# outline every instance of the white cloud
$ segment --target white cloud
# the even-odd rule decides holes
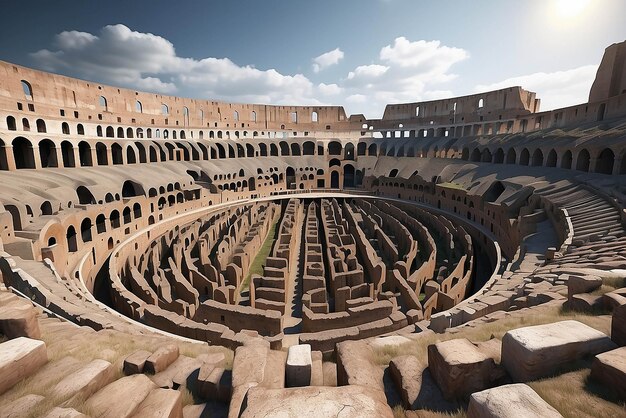
[[[110,25],[102,28],[97,34],[68,30],[57,35],[50,49],[43,49],[31,54],[39,68],[104,83],[155,92],[237,102],[306,105],[345,104],[348,113],[363,113],[370,117],[381,117],[385,104],[429,99],[447,90],[441,86],[457,76],[449,71],[453,65],[470,55],[464,50],[443,45],[438,41],[410,41],[402,37],[395,39],[393,43],[382,48],[372,62],[364,65],[357,65],[342,78],[316,84],[302,74],[283,74],[275,69],[258,69],[251,65],[239,65],[227,58],[210,57],[199,59],[179,57],[172,42],[158,35],[134,31],[123,25]],[[342,50],[337,48],[315,58],[313,64],[320,71],[338,63],[345,56]]]
[[[320,55],[313,59],[313,72],[317,73],[333,65],[336,65],[340,60],[344,58],[344,53],[339,47],[333,50]]]
[[[550,110],[586,102],[588,99],[588,95],[599,65],[587,65],[573,69],[548,73],[540,72],[528,75],[514,77],[495,83],[483,85],[477,85],[473,91],[480,92],[499,89],[512,86],[520,86],[530,91],[537,92],[538,96],[541,100],[541,110]]]

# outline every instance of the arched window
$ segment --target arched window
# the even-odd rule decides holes
[[[6,119],[8,131],[9,130],[15,131],[16,129],[16,121],[14,117],[12,116],[8,116]]]
[[[417,106],[415,111],[415,115],[416,117],[420,116],[420,108],[421,107]]]
[[[166,104],[162,104],[161,109],[162,115],[166,115],[166,117],[169,113],[169,109],[167,105]]]
[[[142,113],[142,103],[140,101],[136,101],[135,108],[136,112],[141,113]]]
[[[257,115],[255,111],[252,111],[251,114],[251,120],[252,122],[256,122],[257,120]]]
[[[187,107],[183,107],[183,112],[184,122],[183,120],[184,125],[189,125],[189,110]]]
[[[318,122],[318,113],[315,111],[314,110],[311,114],[311,122],[316,123]]]
[[[26,80],[21,80],[21,84],[23,89],[24,94],[27,100],[33,100],[33,97],[32,88],[29,82],[25,81]]]
[[[484,99],[482,98],[480,98],[478,102],[478,108],[480,109],[484,107]]]
[[[108,109],[108,105],[107,100],[104,96],[100,96],[99,99],[99,104],[100,108],[104,109],[104,111],[107,111]]]
[[[239,115],[238,111],[235,110],[233,114],[233,120],[235,121],[239,121]]]

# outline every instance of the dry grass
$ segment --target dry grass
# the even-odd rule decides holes
[[[603,283],[603,287],[606,286],[612,289],[609,290],[612,290],[626,287],[626,278],[620,277],[606,277],[602,278]]]
[[[467,338],[473,342],[486,341],[493,337],[501,339],[508,330],[528,326],[537,325],[571,319],[584,323],[607,334],[610,329],[610,315],[595,315],[565,310],[559,307],[535,307],[531,314],[514,313],[509,317],[494,322],[473,327],[464,327],[441,334],[426,333],[421,336],[417,333],[415,341],[398,346],[391,346],[376,348],[374,361],[379,365],[386,366],[392,358],[401,355],[413,355],[426,362],[428,345],[441,341],[459,338]],[[556,376],[529,383],[534,390],[565,417],[579,418],[584,416],[609,417],[626,416],[626,407],[616,399],[604,388],[589,379],[591,360],[587,359],[571,367],[576,369]],[[398,407],[394,409],[394,417],[433,417],[466,416],[463,411],[451,414],[429,411],[405,411]]]
[[[162,336],[146,335],[132,335],[117,331],[105,330],[98,332],[87,332],[69,325],[61,328],[42,325],[42,340],[46,343],[49,361],[43,371],[51,369],[60,361],[67,361],[66,356],[76,359],[61,371],[51,370],[57,374],[43,381],[38,374],[24,380],[0,397],[0,411],[2,406],[26,395],[37,394],[46,398],[35,407],[29,410],[25,417],[37,417],[46,415],[49,410],[68,400],[62,398],[51,396],[52,390],[57,383],[68,375],[76,371],[89,362],[95,359],[103,359],[113,363],[116,372],[115,379],[123,378],[122,367],[124,358],[138,350],[154,351],[159,345],[172,342],[172,340]],[[201,354],[208,354],[218,352],[224,352],[226,359],[226,368],[232,368],[233,352],[223,347],[176,341],[182,355],[194,358]],[[89,413],[84,408],[84,399],[75,399],[67,404],[84,413]],[[183,405],[193,404],[193,396],[185,389],[183,393]]]
[[[273,247],[275,241],[277,224],[280,218],[278,216],[271,226],[264,242],[250,266],[249,272],[245,279],[242,282],[240,291],[243,292],[249,290],[250,281],[253,274],[262,275],[263,273],[263,267]]]

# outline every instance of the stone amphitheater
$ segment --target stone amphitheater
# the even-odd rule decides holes
[[[542,113],[535,93],[516,87],[436,101],[387,105],[382,120],[349,115],[339,106],[278,106],[193,100],[102,85],[0,62],[0,417],[443,417],[619,417],[626,412],[626,42],[607,47],[586,103]]]

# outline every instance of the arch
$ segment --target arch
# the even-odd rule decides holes
[[[520,156],[519,164],[521,165],[528,166],[530,161],[530,154],[527,148],[525,148],[521,151]]]
[[[169,115],[169,107],[165,104],[161,104],[161,111],[162,115],[166,116]]]
[[[338,189],[339,187],[339,172],[337,171],[332,171],[331,174],[331,188],[334,189]]]
[[[105,112],[108,111],[108,104],[107,99],[103,96],[99,96],[99,100],[98,101],[99,107],[105,111]]]
[[[549,167],[556,167],[557,163],[557,154],[555,150],[556,149],[551,149],[548,154],[546,161],[546,166]]]
[[[571,169],[572,167],[573,158],[571,150],[567,150],[564,154],[561,160],[561,168],[567,169]]]
[[[484,99],[482,98],[481,97],[478,101],[478,108],[480,109],[484,107]]]
[[[67,244],[68,252],[76,252],[78,248],[77,249],[77,244],[76,231],[74,227],[75,226],[70,225],[67,230],[66,233],[66,240]]]
[[[270,156],[278,156],[278,148],[276,144],[272,143],[270,145]]]
[[[246,144],[246,157],[253,157],[255,156],[254,147],[250,144]]]
[[[26,131],[30,131],[30,123],[28,119],[26,118],[22,118],[22,122],[23,130]]]
[[[342,146],[340,142],[336,141],[330,141],[328,145],[328,155],[335,155],[339,156],[342,155]]]
[[[12,116],[7,116],[6,121],[7,125],[7,129],[12,131],[16,131],[17,129],[16,125],[16,121],[14,117]]]
[[[126,155],[126,164],[134,164],[137,162],[136,159],[136,155],[134,150],[132,146],[127,146]]]
[[[615,160],[615,154],[610,148],[606,148],[600,152],[597,158],[596,166],[595,171],[596,173],[607,174],[612,174],[613,172]]]
[[[76,193],[78,197],[80,205],[81,204],[94,204],[96,203],[96,199],[88,188],[84,186],[80,186],[76,189]]]
[[[66,135],[70,135],[70,128],[68,123],[67,122],[63,122],[62,125],[62,133]]]
[[[143,108],[142,103],[138,100],[136,100],[135,105],[135,111],[139,113],[143,113]]]
[[[122,147],[117,143],[113,143],[111,147],[112,161],[113,165],[119,165],[123,164],[123,154]]]
[[[481,162],[489,163],[492,162],[492,155],[491,151],[487,148],[484,148],[481,154]]]
[[[115,136],[115,132],[113,127],[112,126],[108,126],[106,129],[106,137],[109,138],[114,138]]]
[[[21,80],[21,85],[26,99],[29,100],[33,100],[33,92],[31,84],[27,81],[25,80]]]
[[[256,111],[252,111],[251,114],[251,121],[253,122],[257,122],[257,116]]]
[[[344,159],[349,160],[354,160],[354,144],[351,143],[347,143],[344,149]]]
[[[41,168],[52,167],[58,167],[57,154],[55,144],[49,139],[42,139],[38,144],[40,158]]]
[[[367,144],[364,142],[359,142],[357,145],[357,156],[365,156],[367,151]]]
[[[25,138],[21,137],[17,137],[12,141],[14,161],[17,169],[31,169],[35,168],[35,163],[33,150],[31,142]]]
[[[368,148],[368,156],[377,156],[377,144],[373,143],[374,144],[370,144]]]
[[[45,121],[42,119],[37,119],[36,122],[37,132],[40,133],[46,133],[47,131]]]
[[[96,143],[96,150],[97,164],[100,165],[108,165],[108,160],[107,149],[106,147],[103,143],[100,142]]]
[[[531,165],[534,166],[543,166],[544,157],[543,153],[541,149],[537,148],[534,152],[532,158]]]
[[[281,155],[282,156],[289,156],[290,154],[289,146],[286,141],[281,141],[279,144]]]
[[[118,127],[117,130],[117,136],[118,138],[122,138],[126,137],[124,135],[124,129],[122,127]]]
[[[355,186],[355,169],[353,165],[351,164],[346,164],[343,168],[344,172],[343,187],[346,188],[354,188]]]
[[[118,228],[121,226],[120,221],[120,214],[118,210],[113,210],[110,215],[110,218],[109,216],[111,226],[113,229]]]
[[[44,215],[52,215],[53,213],[53,211],[52,206],[50,201],[45,201],[41,204],[40,208],[41,214]]]
[[[516,152],[514,148],[511,148],[507,151],[506,164],[515,164],[517,159],[517,157]]]
[[[145,196],[144,189],[142,185],[136,182],[130,180],[126,180],[123,184],[122,191],[122,197],[126,198],[138,196]]]
[[[259,146],[259,152],[261,156],[266,156],[268,155],[267,150],[267,145],[264,143],[260,143]]]
[[[292,143],[291,146],[291,155],[294,156],[299,156],[301,155],[300,150],[300,145],[297,143]]]
[[[462,155],[461,156],[462,160],[467,161],[469,160],[470,154],[469,148],[465,147],[464,147],[462,151]]]
[[[311,122],[313,123],[317,123],[318,121],[318,112],[314,111],[311,114]]]
[[[478,148],[474,148],[471,154],[470,161],[475,162],[479,162],[481,159],[481,154],[479,149]]]
[[[504,161],[504,152],[502,148],[498,148],[496,151],[496,153],[494,155],[493,162],[497,164],[502,164]]]
[[[132,128],[128,127],[130,128],[127,128],[126,133],[126,137],[128,138],[132,138],[134,137],[134,133]]]
[[[590,161],[590,155],[586,148],[585,150],[584,147],[578,154],[576,165],[576,170],[587,172],[589,171]]]
[[[285,175],[287,189],[296,189],[296,184],[295,171],[293,167],[287,167]]]
[[[90,218],[84,218],[82,222],[81,223],[81,238],[84,243],[86,243],[92,241],[92,223]]]
[[[388,177],[394,178],[396,177],[398,173],[398,169],[392,169],[389,174]]]
[[[104,214],[99,214],[96,218],[96,230],[98,234],[106,232],[106,218]]]
[[[124,224],[128,224],[131,223],[132,220],[131,211],[130,207],[125,207],[123,210],[122,214],[123,222]]]
[[[140,163],[145,163],[147,162],[146,151],[144,146],[141,142],[137,141],[134,143],[137,148],[139,158],[138,159]]]
[[[77,134],[79,135],[83,135],[85,134],[84,129],[84,127],[81,123],[77,124]]]
[[[75,167],[75,161],[74,148],[72,144],[68,141],[63,141],[61,144],[61,149],[63,164],[64,167]]]

